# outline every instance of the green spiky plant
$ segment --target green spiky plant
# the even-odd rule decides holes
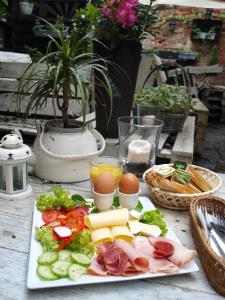
[[[49,97],[52,97],[53,104],[56,105],[62,114],[63,124],[64,128],[71,127],[68,111],[70,101],[74,100],[81,103],[83,122],[84,125],[86,116],[90,92],[90,82],[82,74],[82,70],[89,69],[98,72],[100,79],[100,83],[107,90],[112,100],[111,88],[107,76],[107,72],[106,61],[94,54],[90,49],[87,53],[87,44],[89,44],[92,38],[92,34],[90,33],[82,37],[77,38],[76,31],[72,29],[69,33],[65,33],[65,27],[62,22],[58,22],[54,25],[42,20],[53,34],[48,36],[50,40],[47,49],[47,53],[44,55],[35,63],[30,64],[23,74],[19,88],[19,95],[18,99],[20,104],[20,102],[24,93],[32,93],[25,111],[25,118],[33,111],[37,112],[39,108],[45,106]],[[40,68],[41,64],[45,64],[45,68]],[[60,99],[60,91],[62,94],[62,102]]]

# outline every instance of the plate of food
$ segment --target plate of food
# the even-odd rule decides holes
[[[117,195],[114,199],[112,209],[104,212],[97,212],[91,199],[85,199],[79,195],[71,195],[59,186],[40,195],[34,208],[27,282],[27,288],[33,289],[92,284],[133,280],[183,274],[198,271],[198,267],[193,259],[197,252],[184,247],[172,231],[166,225],[163,214],[155,207],[147,197],[140,197],[135,209],[130,211],[126,208],[119,207]]]
[[[217,191],[222,186],[222,180],[217,174],[208,169],[198,166],[186,163],[187,162],[175,162],[172,164],[157,165],[145,171],[143,178],[147,185],[149,190],[151,199],[160,206],[176,210],[188,210],[193,199],[209,195]]]

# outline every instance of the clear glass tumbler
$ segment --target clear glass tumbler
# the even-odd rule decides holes
[[[154,165],[155,163],[156,152],[159,140],[159,137],[163,126],[163,122],[157,119],[153,116],[137,117],[118,117],[119,137],[119,158],[123,165],[123,171],[128,172],[133,172],[136,176],[141,177],[146,170]]]

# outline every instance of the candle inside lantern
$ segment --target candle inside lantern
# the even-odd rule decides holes
[[[128,146],[128,163],[144,163],[148,164],[151,150],[152,147],[150,142],[145,140],[141,140],[135,140],[131,142]]]

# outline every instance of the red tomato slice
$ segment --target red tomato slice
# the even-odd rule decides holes
[[[83,229],[84,227],[84,223],[83,216],[78,216],[76,217],[69,215],[63,220],[61,220],[62,225],[63,225],[72,229],[81,229],[79,228]]]
[[[81,227],[80,229],[74,229],[72,235],[70,237],[66,238],[61,241],[59,247],[55,250],[59,251],[64,249],[73,239],[76,235],[82,231]]]
[[[88,213],[89,209],[86,207],[80,206],[75,208],[71,210],[70,210],[69,214],[71,215],[78,216],[83,216],[88,215]]]
[[[163,257],[167,257],[173,254],[174,250],[174,249],[173,245],[168,242],[161,241],[154,243],[155,251],[159,253],[157,254],[162,253],[160,254],[165,256]]]
[[[47,210],[43,212],[42,215],[42,220],[47,224],[54,222],[56,220],[60,213],[58,210]]]

